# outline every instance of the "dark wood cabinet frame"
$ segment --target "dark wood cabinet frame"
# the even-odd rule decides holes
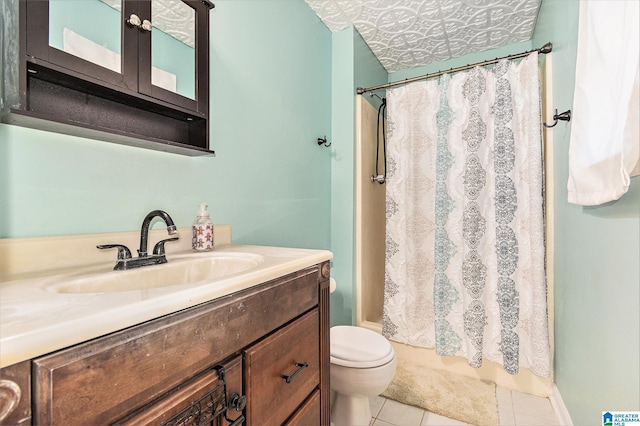
[[[190,99],[151,84],[151,32],[143,32],[122,23],[122,73],[118,73],[49,46],[49,2],[42,0],[20,0],[19,99],[20,107],[12,109],[4,121],[10,123],[78,136],[192,156],[214,154],[209,148],[209,9],[212,4],[196,0],[182,0],[196,11],[196,100]],[[150,16],[150,1],[123,1],[123,17],[133,13]]]

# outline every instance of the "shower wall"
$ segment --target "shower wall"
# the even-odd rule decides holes
[[[371,182],[371,177],[376,171],[376,142],[377,108],[373,106],[366,99],[364,94],[356,97],[356,152],[355,156],[356,194],[356,285],[358,289],[357,300],[357,323],[361,325],[365,324],[381,333],[384,291],[385,243],[385,226],[386,222],[385,211],[386,185]],[[379,159],[379,170],[382,171],[384,166],[381,145]],[[377,105],[381,103],[378,99],[373,98]]]
[[[356,98],[356,224],[356,304],[358,325],[381,333],[384,294],[385,234],[385,185],[371,183],[370,176],[375,173],[377,106],[380,102],[373,98],[376,108],[367,101],[368,95],[361,95]],[[473,368],[468,365],[466,359],[459,357],[443,357],[436,355],[435,350],[410,346],[392,341],[398,359],[425,367],[439,369],[495,383],[503,387],[542,396],[549,396],[552,391],[553,382],[551,378],[545,379],[535,375],[526,369],[520,369],[519,375],[510,375],[498,364],[484,360],[481,368]],[[379,157],[382,165],[382,150]],[[552,295],[552,287],[548,291]],[[549,325],[552,327],[552,317]]]

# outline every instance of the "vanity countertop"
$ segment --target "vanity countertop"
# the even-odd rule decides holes
[[[316,250],[230,244],[216,247],[213,253],[232,256],[244,253],[260,256],[262,260],[258,265],[248,270],[203,282],[139,290],[101,293],[58,293],[50,290],[55,283],[70,277],[97,274],[116,274],[128,271],[112,271],[114,262],[95,264],[58,272],[30,275],[0,283],[0,368],[76,344],[227,295],[319,263],[332,258],[332,253],[325,250]],[[172,258],[184,259],[199,254],[191,251],[166,254],[170,265]],[[144,268],[161,268],[166,265],[157,265]]]

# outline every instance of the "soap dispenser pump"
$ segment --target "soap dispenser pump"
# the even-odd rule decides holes
[[[206,203],[201,203],[200,208],[198,212],[192,228],[193,232],[192,243],[192,247],[194,250],[203,251],[212,250],[214,246],[213,224],[208,213]]]

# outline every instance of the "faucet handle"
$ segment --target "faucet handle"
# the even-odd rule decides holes
[[[117,260],[129,259],[132,258],[131,252],[127,246],[119,244],[107,244],[105,245],[101,245],[95,246],[99,249],[104,249],[117,248],[118,250]]]
[[[176,241],[180,238],[178,237],[172,237],[174,238],[165,239],[160,241],[156,243],[153,250],[153,254],[156,255],[164,255],[165,253],[165,248],[164,246],[166,242],[175,241]]]

